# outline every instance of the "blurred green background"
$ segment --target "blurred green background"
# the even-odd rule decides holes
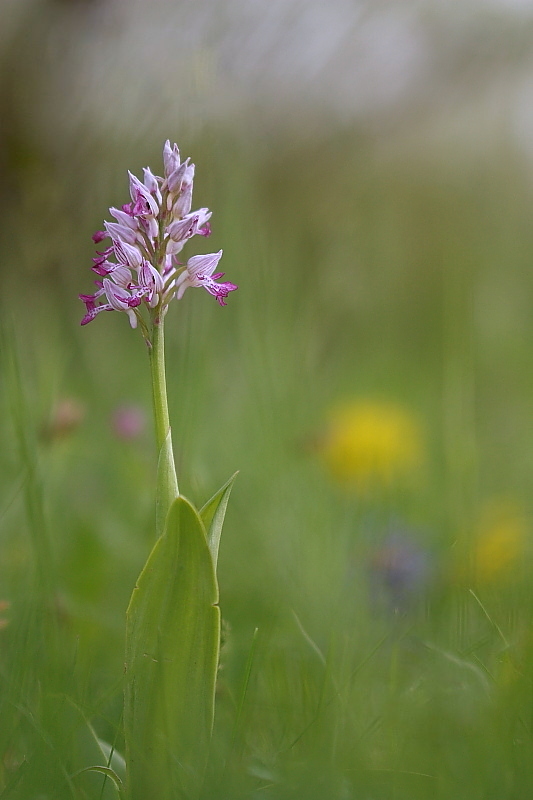
[[[210,207],[214,233],[202,252],[224,249],[223,269],[239,287],[223,310],[203,293],[189,292],[166,316],[169,397],[181,490],[199,506],[236,470],[240,470],[228,510],[219,563],[222,613],[226,624],[212,761],[205,798],[523,800],[533,793],[533,611],[531,526],[533,291],[532,163],[533,5],[529,2],[333,2],[222,3],[12,0],[3,4],[0,40],[0,273],[1,277],[0,572],[0,798],[107,798],[101,776],[71,776],[89,762],[80,719],[120,750],[124,617],[131,589],[153,542],[155,473],[148,362],[142,338],[121,314],[105,314],[83,329],[78,293],[91,291],[92,235],[113,206],[127,201],[127,169],[161,171],[161,149],[167,137],[197,164],[194,207]]]

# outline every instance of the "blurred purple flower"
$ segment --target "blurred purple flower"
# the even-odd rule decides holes
[[[395,611],[405,611],[416,597],[420,595],[426,587],[431,576],[432,567],[429,553],[419,545],[406,533],[400,530],[396,530],[387,537],[378,549],[374,551],[370,561],[370,575],[373,593],[384,598],[388,605]]]
[[[125,440],[133,440],[139,437],[144,431],[146,424],[146,418],[143,409],[138,406],[132,405],[122,405],[115,410],[112,417],[112,429],[117,438]]]

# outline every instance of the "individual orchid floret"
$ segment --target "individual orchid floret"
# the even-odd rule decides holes
[[[199,218],[197,214],[190,214],[182,219],[177,219],[170,223],[167,229],[168,236],[174,243],[183,246],[186,241],[196,233],[198,226]],[[177,252],[176,248],[172,246],[172,252]]]
[[[105,222],[104,226],[108,236],[114,241],[125,242],[129,244],[134,245],[137,240],[137,234],[135,230],[125,225],[119,223]]]
[[[176,219],[171,222],[167,229],[168,235],[171,241],[167,244],[167,253],[174,255],[181,251],[187,240],[196,234],[204,236],[209,236],[211,232],[209,221],[211,214],[207,208],[203,208],[190,214],[181,219]]]
[[[159,212],[159,207],[156,199],[151,193],[149,189],[135,176],[129,171],[130,189],[130,194],[133,202],[132,215],[142,217],[156,217]]]
[[[176,256],[194,235],[209,236],[211,212],[205,207],[191,212],[195,166],[188,158],[182,162],[178,147],[167,140],[163,149],[164,177],[155,176],[149,168],[143,168],[143,182],[129,172],[129,187],[131,200],[120,208],[110,207],[110,213],[114,221],[105,221],[103,228],[93,235],[93,241],[98,244],[106,239],[110,240],[109,246],[97,252],[92,268],[101,280],[96,281],[97,291],[92,295],[79,295],[87,308],[82,325],[91,321],[103,310],[117,310],[127,312],[132,328],[140,324],[144,335],[149,341],[144,308],[154,324],[162,318],[170,301],[175,297],[180,300],[188,286],[203,286],[222,305],[226,305],[225,298],[238,287],[230,282],[217,282],[224,273],[214,273],[222,253],[191,257],[185,265],[176,261]]]
[[[194,173],[194,165],[191,165],[190,175],[185,177],[180,183],[180,192],[176,201],[172,207],[172,213],[174,218],[178,219],[190,213],[192,205],[193,177]]]
[[[180,165],[180,155],[178,146],[175,144],[171,147],[169,139],[167,139],[164,146],[163,153],[164,173],[166,179],[178,169]]]
[[[137,232],[139,229],[138,221],[129,213],[123,209],[117,209],[112,206],[109,210],[111,215],[113,216],[118,223]]]
[[[139,290],[143,291],[146,295],[149,306],[153,308],[157,306],[164,287],[164,282],[163,277],[148,261],[144,260],[139,271]]]
[[[118,262],[132,269],[140,269],[143,262],[143,257],[138,247],[131,245],[125,241],[115,240],[113,244],[113,249]]]
[[[226,306],[225,299],[229,293],[237,289],[236,285],[230,282],[217,283],[216,281],[225,275],[222,273],[213,274],[220,260],[223,251],[221,250],[217,253],[199,256],[195,256],[189,259],[184,270],[179,276],[176,281],[176,296],[178,300],[181,299],[185,291],[189,286],[194,287],[202,287],[217,299],[218,303],[222,306]]]
[[[162,197],[157,176],[153,174],[150,168],[143,168],[144,184],[150,193],[155,196],[155,197],[159,205],[161,203]]]

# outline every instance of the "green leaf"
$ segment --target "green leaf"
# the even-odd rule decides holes
[[[128,800],[196,798],[200,791],[206,764],[214,714],[214,699],[220,636],[220,618],[216,577],[204,526],[195,508],[184,497],[178,497],[171,505],[164,534],[156,543],[134,589],[127,614],[126,646],[125,730]]]
[[[125,760],[121,753],[113,746],[104,740],[96,737],[96,741],[100,749],[106,760],[108,766],[113,769],[122,781],[124,782],[126,774],[126,767]]]
[[[109,778],[113,783],[118,792],[120,797],[122,797],[122,791],[123,785],[121,780],[114,770],[105,766],[94,765],[79,770],[70,777],[74,778],[84,773],[94,772],[99,773]]]
[[[163,533],[166,520],[169,509],[172,503],[179,495],[172,444],[171,430],[169,429],[165,440],[161,448],[158,459],[157,476],[156,501],[156,537],[159,538]]]
[[[200,515],[207,531],[207,537],[209,546],[215,567],[216,569],[221,533],[229,498],[234,482],[238,472],[236,472],[216,493],[200,510]]]

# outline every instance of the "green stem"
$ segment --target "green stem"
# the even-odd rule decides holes
[[[155,424],[157,449],[159,452],[167,437],[170,427],[167,398],[165,364],[164,343],[164,319],[155,321],[152,329],[151,346],[149,350],[152,384],[153,405]]]
[[[167,397],[164,346],[164,318],[155,319],[152,328],[151,344],[149,351],[152,385],[153,405],[157,448],[159,455],[157,482],[156,523],[158,535],[162,532],[169,507],[179,493],[173,451]]]

